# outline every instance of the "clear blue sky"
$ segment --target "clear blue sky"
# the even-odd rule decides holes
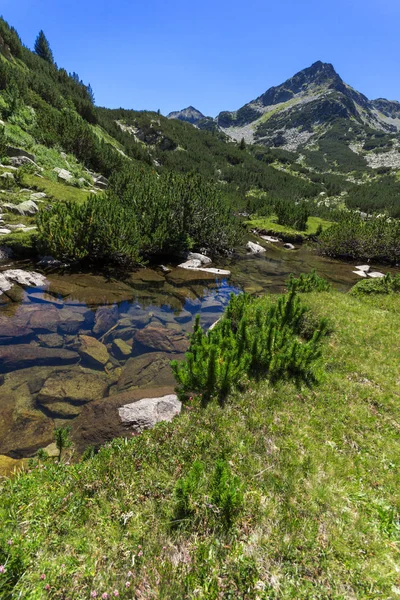
[[[70,71],[76,71],[86,83],[90,82],[94,90],[97,104],[110,107],[160,110],[164,114],[191,104],[206,114],[214,116],[222,110],[234,110],[317,60],[331,62],[344,80],[370,98],[383,97],[400,100],[400,0],[204,0],[193,2],[179,0],[37,0],[0,0],[0,14],[17,29],[25,45],[32,48],[38,31],[43,29],[50,42],[57,64]]]

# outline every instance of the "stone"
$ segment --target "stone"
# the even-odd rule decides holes
[[[385,274],[380,272],[368,272],[368,277],[373,278],[381,278],[385,277]]]
[[[354,268],[358,271],[370,272],[370,265],[359,265],[361,266],[357,266]]]
[[[73,180],[73,176],[68,170],[57,167],[52,170],[57,174],[58,181],[65,183],[69,183]]]
[[[27,327],[15,325],[11,319],[7,322],[0,322],[0,344],[4,344],[15,343],[19,338],[23,338],[25,341],[29,339],[33,336],[33,330]]]
[[[113,340],[112,345],[112,352],[114,356],[118,359],[122,359],[122,360],[126,359],[131,355],[132,351],[132,347],[128,344],[122,338],[118,338]]]
[[[231,273],[229,270],[220,269],[216,268],[201,268],[197,270],[203,272],[219,277],[230,277]]]
[[[158,423],[164,421],[170,422],[176,416],[181,412],[181,403],[175,394],[171,394],[162,397],[154,398],[144,398],[136,402],[122,406],[118,410],[121,421],[124,426],[138,433],[153,427]]]
[[[58,331],[61,333],[68,334],[72,335],[77,333],[79,330],[84,328],[85,324],[85,315],[80,313],[76,311],[68,308],[65,308],[58,311],[59,316],[58,325]]]
[[[19,459],[15,459],[11,457],[3,455],[0,455],[0,477],[4,477],[9,476],[23,469],[26,465],[27,460]]]
[[[183,354],[179,356],[161,352],[150,352],[139,356],[130,358],[125,364],[120,375],[117,386],[117,392],[123,392],[134,388],[157,387],[170,386],[173,390],[175,383],[174,376],[170,364],[172,358],[178,359],[183,358]]]
[[[295,248],[296,247],[292,244],[287,242],[288,243],[283,244],[283,248],[284,248],[288,250],[294,250]]]
[[[18,204],[8,203],[3,205],[3,209],[4,208],[9,212],[10,212],[24,216],[32,216],[36,214],[39,210],[37,204],[32,200],[27,200]]]
[[[203,254],[198,253],[188,252],[186,256],[186,259],[190,261],[191,260],[199,260],[202,265],[210,264],[212,261],[210,258]]]
[[[97,309],[95,316],[95,325],[92,331],[97,335],[102,335],[110,330],[117,323],[119,314],[118,313],[118,309],[116,305],[109,307],[101,307]]]
[[[60,300],[53,296],[44,292],[40,293],[34,292],[32,293],[28,293],[28,298],[33,302],[43,304],[50,304],[56,306],[63,307],[64,303]]]
[[[6,228],[2,227],[4,228],[0,228],[0,235],[6,235],[11,233],[11,229]]]
[[[178,323],[186,323],[192,320],[193,316],[189,311],[183,310],[179,315],[175,316],[175,321]]]
[[[186,352],[189,346],[189,339],[182,333],[171,330],[161,326],[151,325],[147,325],[144,329],[136,331],[134,340],[148,348],[155,350],[166,352],[181,353]]]
[[[53,458],[58,458],[59,454],[59,451],[55,442],[53,442],[42,449],[46,452],[46,453],[48,457]]]
[[[253,254],[260,254],[266,252],[266,249],[260,245],[250,241],[246,244],[247,251],[248,250]]]
[[[93,337],[81,335],[78,342],[78,351],[81,357],[89,363],[95,367],[99,368],[103,368],[109,360],[109,354],[105,345]]]
[[[51,333],[53,334],[40,334],[37,336],[39,341],[40,341],[41,345],[45,346],[49,348],[59,348],[63,347],[64,343],[63,337],[55,333]]]
[[[351,272],[361,277],[365,278],[367,277],[367,273],[364,271],[360,270],[356,270]]]
[[[212,298],[209,298],[203,303],[201,307],[201,311],[202,313],[211,312],[218,312],[223,310],[223,305],[219,301],[214,298],[210,297]]]
[[[6,151],[8,157],[22,157],[30,159],[32,161],[36,161],[36,156],[23,149],[11,146],[7,146]]]
[[[61,349],[51,349],[45,348],[31,344],[12,344],[14,345],[0,346],[0,373],[36,366],[47,366],[69,364],[77,363],[79,356],[75,351]]]
[[[13,255],[12,249],[6,246],[0,246],[0,260],[6,260],[10,259]],[[1,288],[0,290],[1,292]]]
[[[151,269],[147,269],[143,268],[129,274],[129,275],[126,279],[127,283],[138,289],[152,287],[162,287],[165,283],[165,278],[161,275],[155,271]]]
[[[166,395],[173,394],[174,387],[172,386],[141,389],[134,389],[120,393],[88,403],[82,407],[80,415],[71,422],[71,436],[78,453],[82,453],[89,444],[97,448],[105,442],[112,439],[126,435],[126,427],[123,425],[118,413],[118,408],[129,403],[135,402],[144,398],[158,398]]]
[[[58,402],[80,405],[102,398],[106,394],[108,387],[108,383],[105,377],[102,377],[97,374],[73,371],[63,370],[58,372],[54,372],[46,381],[36,397],[36,401],[41,405],[48,407],[53,404]]]
[[[179,268],[186,269],[197,269],[202,266],[202,262],[200,260],[196,259],[191,259],[178,265]]]
[[[35,161],[26,156],[13,156],[9,158],[9,160],[12,166],[18,168],[26,164],[31,164],[35,166],[37,170],[38,170],[42,171],[43,169],[37,165]]]
[[[15,179],[14,174],[10,172],[5,172],[0,175],[0,178],[6,179],[12,181]]]
[[[34,202],[42,200],[42,199],[47,197],[45,192],[35,192],[30,194],[30,200],[34,201]]]
[[[41,257],[38,263],[38,265],[46,267],[58,267],[63,265],[62,261],[55,259],[51,256],[43,256],[45,257]]]
[[[49,307],[47,308],[43,306],[37,311],[33,312],[29,318],[28,324],[32,329],[37,330],[41,330],[46,333],[51,332],[56,333],[58,328],[60,324],[60,311],[53,307]]]
[[[280,241],[279,238],[272,236],[264,235],[259,236],[264,240],[271,243],[277,243]]]
[[[13,285],[10,281],[4,274],[0,272],[0,293],[3,293],[11,289]]]
[[[14,269],[12,270],[7,270],[2,272],[3,277],[4,277],[10,281],[20,284],[18,285],[33,287],[35,286],[40,287],[47,285],[47,280],[45,276],[39,273],[31,271],[26,271],[19,269]]]

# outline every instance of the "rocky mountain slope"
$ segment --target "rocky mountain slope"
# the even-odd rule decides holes
[[[168,114],[167,118],[171,119],[173,118],[193,124],[195,124],[202,119],[207,118],[202,113],[192,106],[186,108],[179,111],[174,111]]]

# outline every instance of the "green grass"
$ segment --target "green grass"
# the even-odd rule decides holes
[[[251,228],[262,229],[270,231],[277,234],[285,234],[292,235],[294,234],[302,236],[315,234],[320,224],[324,230],[331,226],[333,223],[318,217],[309,216],[307,223],[307,229],[305,232],[296,230],[288,226],[279,225],[276,221],[277,217],[273,215],[270,217],[256,217],[246,222]]]
[[[24,185],[38,191],[41,191],[46,193],[51,200],[66,200],[81,202],[85,200],[89,195],[89,191],[43,178],[30,174],[24,174]]]
[[[105,446],[96,457],[76,465],[54,464],[49,459],[29,472],[4,481],[0,490],[0,564],[6,564],[6,572],[0,575],[0,598],[53,598],[88,599],[94,589],[99,596],[118,590],[120,598],[256,599],[331,600],[396,599],[400,585],[398,565],[400,539],[398,485],[400,446],[399,401],[400,295],[360,298],[333,292],[305,294],[305,300],[315,315],[329,315],[333,330],[324,351],[325,379],[317,388],[299,390],[288,383],[275,390],[263,381],[231,396],[223,409],[214,403],[202,410],[196,400],[175,421],[128,440],[119,439]],[[209,479],[219,459],[224,459],[243,486],[244,506],[230,530],[217,528],[218,507],[206,497],[199,497],[182,523],[172,523],[178,509],[174,491],[178,480],[184,476],[187,487],[193,479],[192,463],[200,460]]]

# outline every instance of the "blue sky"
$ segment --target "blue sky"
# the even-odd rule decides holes
[[[164,114],[191,104],[206,114],[214,116],[222,110],[234,110],[317,60],[331,62],[344,80],[370,98],[383,97],[400,100],[400,0],[231,0],[205,0],[193,3],[181,0],[67,0],[0,0],[0,14],[17,29],[25,45],[32,48],[38,31],[43,29],[50,42],[57,63],[69,71],[76,71],[86,83],[91,82],[98,104],[103,106],[158,110]]]

